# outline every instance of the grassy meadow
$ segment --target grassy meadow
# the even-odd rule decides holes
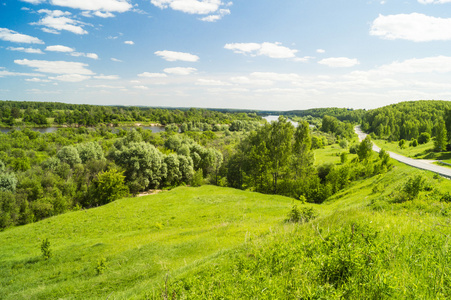
[[[442,197],[451,190],[451,182],[428,172],[417,170],[393,161],[393,168],[387,173],[355,182],[320,205],[305,204],[290,198],[212,186],[192,187],[180,187],[154,195],[117,200],[105,206],[63,214],[35,223],[8,229],[0,233],[0,299],[342,299],[446,299],[451,297],[451,258],[448,253],[451,233],[451,199]],[[396,196],[404,187],[408,179],[421,174],[426,187],[414,200],[400,201]],[[287,222],[287,217],[295,203],[298,208],[312,208],[317,217],[309,222],[301,223]],[[314,152],[317,162],[339,162],[341,150],[337,145]],[[47,260],[42,256],[41,245],[46,238],[50,243],[51,257]]]

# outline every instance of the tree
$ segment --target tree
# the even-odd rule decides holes
[[[447,140],[447,133],[445,121],[443,119],[439,119],[435,127],[435,129],[434,150],[438,152],[444,151],[446,150]]]
[[[85,163],[90,160],[100,160],[104,159],[104,155],[103,151],[101,147],[98,143],[94,142],[90,142],[86,143],[77,145],[79,156],[82,162]]]
[[[57,153],[57,157],[59,158],[61,162],[64,162],[68,164],[72,167],[76,164],[81,162],[78,151],[74,146],[65,146]]]
[[[2,173],[0,173],[0,191],[9,191],[14,193],[16,190],[17,180],[14,174]]]
[[[362,161],[371,157],[372,153],[372,143],[371,139],[369,135],[367,135],[365,139],[360,143],[358,148],[357,150],[357,154],[359,158],[360,161]]]
[[[419,137],[418,139],[418,143],[421,144],[425,144],[429,142],[431,137],[429,133],[425,132],[422,132]]]
[[[109,203],[113,201],[127,196],[129,192],[128,188],[125,184],[125,177],[123,173],[114,168],[104,172],[100,172],[97,176],[92,182],[92,187],[91,206],[96,205],[103,205]]]
[[[119,150],[116,150],[113,155],[115,162],[125,170],[124,176],[125,175],[131,191],[132,193],[136,193],[141,190],[151,187],[157,187],[161,184],[162,180],[166,174],[166,170],[163,164],[163,154],[152,145],[144,142],[135,143],[133,142]]]

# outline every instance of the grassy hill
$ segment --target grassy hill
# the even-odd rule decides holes
[[[0,232],[0,299],[121,299],[172,298],[208,299],[217,298],[229,299],[352,298],[432,298],[443,299],[451,297],[451,258],[448,254],[449,246],[451,206],[441,196],[451,189],[450,181],[395,163],[394,169],[386,174],[356,182],[321,205],[305,205],[314,208],[320,217],[306,224],[292,224],[285,221],[293,203],[294,199],[210,186],[196,188],[182,187],[155,195],[138,198],[121,199],[102,207],[69,213],[27,225]],[[407,179],[418,174],[422,175],[430,189],[423,190],[415,200],[398,201],[395,194],[403,188]],[[51,258],[47,260],[41,256],[41,242],[47,238],[50,242]]]

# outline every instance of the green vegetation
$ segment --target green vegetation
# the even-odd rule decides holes
[[[53,133],[40,134],[26,128],[0,135],[0,288],[0,299],[52,299],[67,298],[100,299],[297,299],[447,299],[451,297],[451,261],[449,256],[451,203],[451,182],[436,175],[392,161],[385,149],[417,158],[451,158],[448,151],[451,116],[446,103],[438,101],[420,102],[417,107],[409,102],[366,112],[338,109],[311,110],[312,114],[298,113],[299,126],[295,127],[283,117],[272,123],[259,122],[259,117],[251,112],[215,112],[208,110],[170,110],[139,108],[123,108],[66,105],[55,103],[0,103],[6,108],[0,117],[3,122],[25,122],[29,125],[40,120],[21,115],[25,110],[32,115],[47,115],[46,120],[75,116],[77,120],[96,120],[97,112],[112,119],[111,111],[121,116],[114,120],[151,122],[157,116],[168,123],[166,132],[156,134],[144,129],[121,130],[103,126],[92,128],[62,128]],[[357,144],[352,122],[362,122],[362,127],[374,132],[363,141]],[[163,189],[157,195],[126,198],[150,189]],[[380,137],[375,142],[384,149],[377,155],[372,150],[371,137]]]

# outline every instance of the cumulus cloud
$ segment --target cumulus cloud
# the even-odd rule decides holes
[[[43,76],[42,74],[30,73],[28,73],[12,72],[5,70],[5,68],[4,67],[0,67],[0,77],[13,76],[21,76],[38,77]]]
[[[44,42],[39,39],[38,38],[23,34],[21,34],[12,30],[5,28],[0,28],[0,40],[1,40],[18,43],[39,44],[44,44]]]
[[[32,48],[16,47],[9,47],[5,49],[12,51],[16,51],[28,53],[33,54],[45,54],[39,49]]]
[[[133,45],[134,45],[134,42],[132,41],[125,41],[124,44]]]
[[[317,49],[316,52],[321,54],[327,52],[323,49]]]
[[[118,62],[124,62],[122,60],[115,58],[111,58],[111,61]]]
[[[77,62],[57,61],[35,60],[21,59],[23,60],[13,60],[16,64],[30,67],[35,69],[36,71],[44,73],[63,74],[69,74],[90,75],[95,75],[91,70],[87,69],[88,65],[83,63]]]
[[[71,16],[71,12],[63,12],[59,10],[52,10],[42,9],[37,12],[39,13],[47,15],[37,22],[30,24],[33,25],[43,26],[42,30],[49,33],[58,34],[63,30],[71,32],[76,34],[83,35],[88,33],[83,27],[85,23],[69,18]]]
[[[234,51],[235,53],[246,54],[253,56],[261,55],[270,57],[271,58],[295,58],[295,53],[299,51],[281,45],[281,43],[273,43],[265,42],[260,44],[256,43],[236,43],[226,44],[223,48]]]
[[[221,19],[225,16],[230,14],[231,13],[229,9],[219,9],[217,14],[207,16],[199,19],[199,20],[207,22],[215,22]]]
[[[60,52],[65,52],[65,53],[69,52],[73,52],[76,51],[72,48],[66,46],[60,45],[54,45],[46,47],[45,51]]]
[[[132,9],[132,5],[128,1],[122,0],[88,0],[90,1],[82,0],[49,0],[50,4],[65,7],[69,7],[74,9],[78,9],[86,11],[92,11],[113,12],[117,12],[122,13],[128,11]],[[35,0],[27,0],[30,1],[37,1]]]
[[[199,60],[199,57],[195,55],[188,53],[164,50],[162,51],[156,51],[155,53],[156,55],[161,57],[166,60],[171,62],[175,61],[179,61],[196,62]]]
[[[383,16],[385,15],[379,15],[373,22],[369,34],[390,40],[401,39],[417,42],[438,41],[451,40],[451,18],[437,18],[418,13],[412,13],[410,14],[402,14]]]
[[[361,63],[356,59],[352,59],[344,57],[336,57],[334,58],[328,58],[320,60],[318,63],[324,65],[331,67],[337,68],[340,67],[352,67]]]
[[[73,48],[61,45],[54,45],[46,47],[45,51],[59,52],[68,53],[72,56],[77,57],[85,57],[93,59],[98,59],[98,55],[94,53],[89,53],[75,52],[75,49]]]
[[[153,78],[163,78],[167,77],[167,75],[163,73],[154,73],[144,72],[142,73],[137,75],[138,77]]]
[[[177,75],[189,75],[197,71],[197,69],[196,68],[188,67],[177,67],[173,68],[165,68],[164,71],[165,73]]]
[[[61,75],[53,77],[49,77],[49,79],[61,81],[66,82],[79,82],[90,79],[92,77],[88,76],[79,74],[63,74],[65,75]]]

